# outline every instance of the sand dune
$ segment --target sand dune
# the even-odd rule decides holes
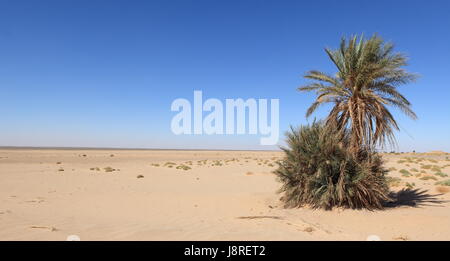
[[[77,235],[83,240],[365,240],[370,235],[377,235],[383,240],[450,240],[450,199],[449,186],[435,184],[450,179],[450,162],[446,156],[438,155],[434,158],[420,154],[402,155],[384,154],[390,173],[393,196],[398,201],[391,203],[384,211],[342,210],[325,211],[306,209],[284,209],[278,199],[277,190],[280,186],[271,172],[275,167],[275,161],[282,157],[282,152],[224,151],[161,151],[139,150],[75,150],[1,149],[0,154],[0,240],[65,240],[70,235]]]

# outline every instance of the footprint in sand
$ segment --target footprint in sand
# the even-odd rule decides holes
[[[315,231],[316,230],[312,227],[308,227],[303,230],[305,232],[311,233]]]
[[[58,231],[58,229],[52,226],[37,226],[33,225],[29,227],[32,229],[45,229],[51,231],[51,232]]]
[[[409,239],[409,237],[405,235],[399,235],[401,236],[394,237],[393,240],[406,241],[410,240]]]
[[[310,233],[314,232],[316,230],[313,227],[309,226],[303,229],[299,229],[297,230],[302,231]],[[304,226],[301,225],[293,224],[288,222],[286,224],[291,226],[302,227]]]
[[[315,225],[311,224],[308,222],[303,221],[303,224],[290,223],[286,223],[287,225],[291,225],[296,227],[299,228],[300,231],[311,233],[315,231],[318,231],[323,232],[327,234],[333,234],[330,231],[322,227],[318,224]]]
[[[282,217],[278,216],[266,216],[263,215],[259,216],[245,216],[237,217],[237,219],[282,219]]]
[[[30,203],[40,203],[45,202],[45,198],[41,197],[37,197],[36,199],[28,200],[27,200],[23,202]]]

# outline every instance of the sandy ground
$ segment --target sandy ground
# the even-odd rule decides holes
[[[0,149],[0,240],[65,240],[70,235],[77,235],[83,240],[365,240],[370,235],[377,235],[383,240],[450,240],[450,199],[449,186],[437,186],[436,182],[448,180],[450,173],[449,154],[388,154],[384,156],[390,171],[392,191],[404,191],[396,195],[397,201],[382,211],[350,210],[338,210],[284,209],[278,199],[277,189],[281,186],[271,172],[275,167],[274,162],[282,157],[282,152],[201,151],[97,150]]]

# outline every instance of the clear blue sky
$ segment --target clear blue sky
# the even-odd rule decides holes
[[[283,133],[289,126],[307,123],[304,112],[313,100],[313,95],[296,92],[296,88],[306,82],[301,76],[308,70],[317,69],[332,73],[334,69],[323,51],[323,47],[337,47],[341,37],[359,33],[369,35],[376,32],[385,39],[395,42],[397,50],[406,53],[410,58],[409,71],[422,75],[417,83],[402,87],[401,91],[410,99],[420,119],[413,121],[396,112],[402,130],[397,134],[400,150],[450,150],[450,86],[446,78],[450,73],[450,1],[444,1],[199,1],[128,1],[68,0],[42,1],[0,0],[0,146],[63,146],[173,148],[268,149],[259,145],[259,136],[175,136],[170,129],[170,121],[175,113],[170,111],[171,102],[180,96],[192,100],[193,90],[202,90],[205,98],[280,98],[280,128]],[[315,115],[322,118],[328,108],[324,107]]]

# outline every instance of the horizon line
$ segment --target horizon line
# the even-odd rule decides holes
[[[12,149],[10,150],[19,149],[23,149],[36,150],[40,149],[47,150],[53,150],[51,149],[58,150],[143,150],[166,151],[261,151],[274,152],[283,151],[280,149],[265,150],[263,149],[209,149],[204,148],[192,149],[187,149],[165,148],[144,148],[110,147],[81,147],[59,146],[0,146],[0,149]]]

